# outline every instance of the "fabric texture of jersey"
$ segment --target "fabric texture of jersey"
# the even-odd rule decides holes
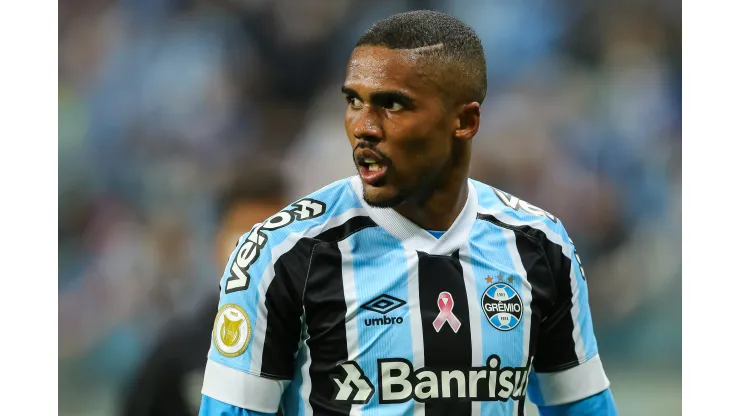
[[[552,406],[544,406],[539,408],[540,416],[618,416],[614,399],[610,388],[600,393],[589,397],[585,399],[570,403]]]
[[[212,337],[202,393],[219,401],[258,412],[274,412],[280,407],[285,415],[523,415],[525,394],[538,406],[552,406],[579,401],[609,388],[599,357],[590,316],[586,278],[574,245],[559,220],[545,211],[480,182],[468,180],[468,201],[450,229],[437,238],[390,209],[373,208],[364,203],[360,178],[352,177],[332,184],[285,208],[241,237],[221,279],[221,298]]]

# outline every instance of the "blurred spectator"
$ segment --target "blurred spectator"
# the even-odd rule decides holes
[[[330,84],[320,92],[311,104],[305,127],[300,132],[292,146],[284,151],[282,166],[289,179],[289,194],[291,199],[298,199],[334,181],[356,174],[356,170],[353,159],[351,146],[347,138],[344,127],[344,115],[346,103],[340,91],[341,82]]]
[[[176,317],[165,328],[162,335],[131,381],[121,414],[133,416],[184,416],[197,415],[201,396],[200,392],[211,335],[219,301],[218,284],[224,265],[240,236],[257,224],[285,207],[285,184],[279,173],[273,169],[250,169],[219,197],[218,209],[219,227],[213,241],[214,273],[204,278],[213,289],[194,313]]]

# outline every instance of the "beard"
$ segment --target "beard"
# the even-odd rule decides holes
[[[368,192],[368,185],[363,184],[363,198],[369,206],[377,208],[395,208],[402,204],[417,205],[422,206],[435,190],[439,182],[437,175],[432,176],[422,176],[421,180],[414,185],[397,185],[394,193],[390,195],[384,195],[381,193],[376,193]]]
[[[394,195],[385,198],[378,195],[369,195],[365,186],[363,186],[363,198],[368,205],[375,208],[393,208],[403,203],[407,198],[405,194],[400,191]]]
[[[417,204],[422,205],[430,197],[441,181],[441,177],[445,173],[444,165],[438,167],[431,165],[425,168],[426,172],[434,172],[425,174],[410,181],[401,181],[405,184],[399,184],[399,178],[391,160],[377,150],[373,148],[373,150],[380,154],[384,159],[388,170],[385,176],[376,186],[381,188],[390,183],[395,182],[395,192],[376,192],[368,191],[372,186],[363,183],[363,199],[370,206],[376,208],[395,208],[402,204]],[[365,147],[370,148],[371,147],[359,145],[355,147],[361,148]],[[359,174],[359,165],[355,162],[356,168]]]

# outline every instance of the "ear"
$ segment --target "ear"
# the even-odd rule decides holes
[[[470,140],[477,134],[480,124],[480,104],[477,102],[471,102],[461,106],[457,114],[456,122],[455,139]]]

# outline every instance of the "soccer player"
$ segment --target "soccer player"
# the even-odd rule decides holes
[[[345,127],[359,175],[335,182],[294,203],[254,227],[240,238],[221,279],[221,298],[205,373],[200,415],[273,415],[280,407],[286,415],[523,415],[526,393],[545,415],[615,415],[615,406],[597,350],[589,309],[586,280],[578,255],[561,222],[551,214],[502,191],[468,178],[470,156],[486,91],[486,64],[479,37],[458,19],[439,12],[417,11],[395,15],[377,23],[362,36],[351,55],[342,91],[347,101]]]

